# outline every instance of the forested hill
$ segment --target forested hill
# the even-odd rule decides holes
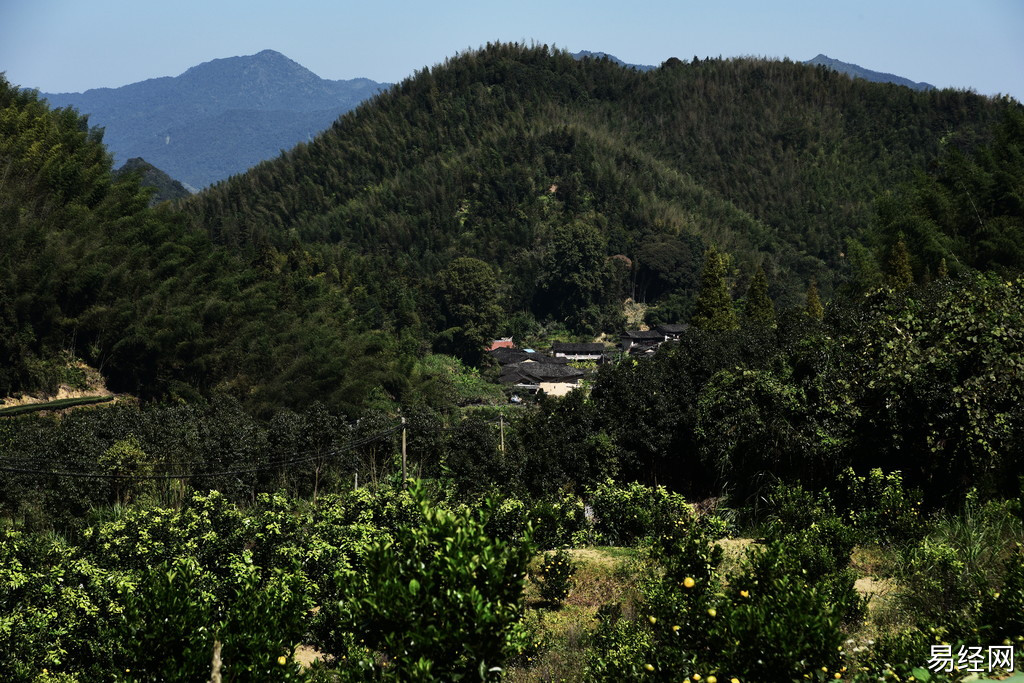
[[[119,163],[131,157],[142,157],[178,179],[197,189],[242,171],[326,129],[339,116],[389,85],[362,78],[347,80],[325,80],[277,51],[266,50],[254,55],[217,59],[192,67],[179,76],[156,78],[116,88],[99,88],[80,93],[42,94],[53,107],[72,106],[90,117],[91,124],[105,127],[105,142]]]
[[[761,262],[768,273],[774,299],[786,303],[799,299],[808,280],[815,276],[827,290],[845,270],[845,240],[869,226],[874,198],[930,167],[939,152],[941,139],[951,134],[967,150],[989,139],[991,126],[1019,104],[952,90],[919,92],[893,85],[854,80],[829,69],[785,61],[736,60],[668,61],[655,71],[642,72],[602,59],[581,59],[546,48],[502,44],[463,54],[416,75],[339,120],[323,135],[189,200],[184,210],[217,240],[255,256],[302,244],[340,272],[356,279],[368,300],[365,306],[387,308],[408,295],[375,290],[372,273],[389,272],[388,288],[405,279],[414,286],[459,256],[475,256],[498,268],[508,311],[531,309],[536,315],[564,311],[543,284],[574,267],[552,256],[559,243],[586,243],[630,269],[628,292],[647,300],[692,293],[704,247],[711,242],[731,253],[741,281]]]
[[[321,278],[315,278],[301,258],[286,259],[272,270],[256,267],[216,244],[164,204],[148,208],[149,193],[139,187],[139,173],[112,174],[111,158],[101,143],[102,131],[89,128],[86,120],[71,109],[51,110],[32,93],[15,89],[0,75],[0,296],[0,397],[27,391],[54,391],[61,382],[73,381],[75,357],[100,370],[112,390],[141,396],[188,399],[224,390],[243,398],[251,410],[321,401],[335,409],[355,412],[364,407],[369,392],[394,391],[388,381],[390,357],[378,335],[353,329],[348,301]]]

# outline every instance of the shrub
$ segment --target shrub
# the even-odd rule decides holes
[[[613,481],[609,480],[599,485],[589,496],[596,521],[595,528],[604,542],[611,545],[631,545],[646,537],[654,537],[670,531],[681,518],[695,518],[695,511],[682,495],[670,492],[662,486],[650,487],[635,482],[625,487],[617,486]]]
[[[498,678],[507,657],[522,648],[516,640],[524,632],[516,628],[523,614],[522,591],[528,561],[533,553],[528,541],[508,542],[491,538],[485,532],[489,509],[474,514],[436,509],[425,500],[417,485],[413,494],[421,509],[420,524],[397,529],[394,542],[377,543],[367,552],[364,575],[354,581],[345,604],[338,607],[337,613],[352,620],[352,632],[364,634],[367,646],[379,653],[377,660],[363,660],[368,674],[376,673],[403,680],[451,680],[465,677]]]
[[[135,590],[126,594],[123,617],[112,622],[106,637],[123,651],[115,660],[124,665],[127,680],[159,681],[164,680],[208,680],[215,641],[221,643],[222,672],[226,679],[245,680],[296,680],[299,675],[298,667],[291,659],[294,647],[304,633],[308,605],[294,576],[279,571],[267,580],[261,580],[256,567],[243,563],[237,567],[229,600],[218,599],[213,592],[214,579],[193,560],[184,557],[150,571]]]
[[[1004,592],[1004,584],[1011,587],[1006,599],[1013,594],[1016,569],[1014,547],[1024,536],[1024,532],[1006,503],[990,502],[981,506],[969,495],[964,509],[958,515],[944,515],[938,519],[931,534],[919,543],[903,550],[898,579],[903,587],[898,596],[899,603],[921,628],[940,626],[948,629],[952,637],[968,637],[985,625],[984,621],[1000,613],[992,597],[996,593]],[[990,616],[985,616],[983,608],[987,609]]]
[[[539,549],[548,549],[569,545],[576,545],[575,541],[588,536],[589,526],[585,514],[584,502],[576,495],[567,494],[559,498],[555,497],[542,499],[534,503],[529,512],[529,518],[533,528],[533,541]]]
[[[927,526],[921,512],[923,497],[919,490],[906,490],[899,471],[884,473],[880,468],[874,468],[865,476],[859,476],[849,467],[840,477],[839,496],[851,525],[869,539],[886,543],[896,543],[919,540],[926,532]]]
[[[560,606],[569,594],[573,576],[578,568],[576,564],[565,550],[560,550],[555,553],[545,553],[536,576],[531,574],[531,578],[538,586],[542,599],[553,606]]]
[[[598,609],[597,618],[599,623],[591,637],[585,680],[610,681],[627,681],[642,680],[647,673],[645,666],[652,658],[654,647],[653,633],[640,622],[622,618],[620,608],[616,605],[605,605]]]
[[[745,679],[763,681],[793,680],[826,666],[830,671],[838,668],[839,648],[843,641],[842,621],[844,613],[856,610],[858,606],[834,602],[836,592],[829,586],[813,582],[801,566],[800,551],[780,541],[774,541],[765,548],[752,550],[748,555],[748,567],[729,579],[729,590],[719,609],[719,616],[709,624],[711,651],[705,655],[723,671],[745,672]],[[858,599],[852,591],[842,595],[842,600]]]

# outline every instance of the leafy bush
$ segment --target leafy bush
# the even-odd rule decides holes
[[[640,622],[622,617],[620,608],[616,605],[606,605],[599,608],[597,615],[598,625],[590,639],[590,656],[587,663],[586,680],[611,681],[623,681],[642,680],[647,673],[644,665],[650,661],[654,646],[653,633]]]
[[[590,495],[590,501],[596,521],[595,528],[603,542],[612,545],[631,545],[646,537],[652,537],[669,532],[678,524],[680,519],[690,519],[696,516],[693,508],[682,495],[668,491],[664,486],[650,487],[634,482],[625,487],[617,486],[613,481],[609,480],[599,485]],[[717,526],[724,531],[724,523]],[[708,518],[707,523],[715,524]]]
[[[581,537],[589,537],[589,524],[586,518],[584,503],[578,496],[569,494],[560,497],[550,497],[535,501],[529,511],[529,517],[533,532],[532,539],[539,549],[547,549],[570,545],[578,545],[574,542]]]
[[[921,513],[922,497],[920,490],[906,490],[900,471],[885,473],[879,468],[874,468],[865,476],[859,476],[849,467],[841,476],[838,495],[852,526],[872,540],[897,543],[918,540],[926,533],[927,526]]]
[[[1006,562],[1003,582],[1000,589],[986,597],[982,608],[981,621],[983,625],[981,630],[994,642],[1009,639],[1024,648],[1024,544],[1018,544],[1015,552]]]
[[[710,653],[710,658],[726,671],[745,673],[750,680],[769,681],[793,680],[826,666],[830,671],[838,668],[840,646],[843,641],[842,621],[845,614],[862,608],[849,580],[849,591],[839,594],[829,584],[815,583],[801,566],[801,551],[775,540],[762,550],[758,549],[748,553],[748,567],[729,579],[729,592],[720,609],[721,620],[712,622],[710,642],[722,648],[720,653]]]
[[[684,522],[677,533],[659,537],[653,545],[653,556],[659,559],[665,571],[648,582],[636,621],[609,620],[597,627],[589,672],[599,680],[676,680],[688,676],[728,680],[735,675],[742,680],[779,681],[819,676],[822,668],[833,671],[839,669],[844,620],[863,613],[864,602],[854,590],[851,572],[816,570],[816,577],[806,567],[813,537],[795,534],[749,550],[743,568],[723,579],[716,570],[721,551],[697,522]]]
[[[980,506],[973,496],[968,496],[964,509],[957,515],[944,515],[938,519],[931,534],[919,543],[903,550],[898,578],[903,588],[898,595],[899,604],[923,629],[938,626],[948,629],[951,637],[968,637],[985,625],[985,621],[1001,612],[991,596],[1000,592],[1004,584],[1012,587],[1007,596],[1012,595],[1015,579],[1015,545],[1024,539],[1024,531],[1006,503],[992,501]],[[984,606],[992,616],[984,616]]]
[[[462,678],[498,678],[507,657],[521,647],[517,640],[523,633],[516,628],[523,614],[522,593],[526,567],[533,550],[529,542],[509,542],[493,539],[485,533],[488,511],[457,513],[432,507],[418,491],[413,495],[422,510],[419,525],[398,528],[394,541],[374,544],[366,556],[364,575],[353,578],[348,597],[343,603],[330,608],[341,618],[352,619],[351,630],[364,635],[367,646],[380,654],[376,659],[362,662],[369,675],[382,675],[403,680],[454,680]]]
[[[71,673],[100,675],[93,666],[107,659],[109,643],[100,636],[101,624],[117,609],[112,587],[118,579],[83,557],[81,552],[57,536],[25,535],[0,527],[0,652],[0,677],[4,680],[27,680],[47,669],[55,674]]]
[[[268,580],[261,580],[257,568],[250,564],[238,565],[229,600],[220,600],[214,594],[211,575],[204,573],[195,560],[181,559],[150,571],[136,589],[127,594],[122,619],[113,621],[105,637],[122,649],[116,660],[125,663],[125,679],[150,681],[175,680],[205,680],[209,677],[214,643],[221,642],[222,673],[226,678],[240,680],[294,680],[299,676],[298,668],[290,659],[305,630],[305,617],[309,607],[294,576],[282,572],[276,573]]]
[[[560,550],[554,553],[545,553],[537,573],[531,576],[531,580],[538,585],[542,599],[554,606],[559,606],[569,595],[572,579],[577,569],[577,565],[572,560],[571,556],[564,550]]]

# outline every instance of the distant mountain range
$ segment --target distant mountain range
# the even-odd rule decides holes
[[[572,56],[577,59],[590,58],[597,59],[606,58],[613,62],[622,66],[632,68],[639,71],[649,71],[658,68],[657,66],[649,65],[629,64],[611,54],[603,52],[595,52],[583,50],[578,52],[572,53]]]
[[[892,83],[909,87],[915,90],[923,91],[937,89],[934,85],[923,82],[915,82],[906,78],[887,73],[873,71],[854,64],[843,62],[829,57],[823,54],[819,54],[814,58],[803,63],[814,65],[821,65],[856,78],[861,78],[871,82]]]
[[[892,83],[909,87],[913,89],[922,91],[936,89],[933,85],[923,82],[915,82],[911,80],[897,75],[869,70],[858,65],[844,62],[829,57],[823,54],[819,54],[814,58],[803,63],[811,65],[823,65],[835,71],[872,82]],[[575,59],[591,58],[596,59],[607,58],[614,63],[640,71],[649,71],[659,67],[650,65],[629,64],[613,55],[603,52],[593,52],[584,50],[572,54]]]
[[[191,68],[179,76],[156,78],[116,88],[91,89],[83,93],[41,93],[54,107],[73,106],[90,117],[90,124],[106,128],[104,139],[118,163],[139,156],[195,189],[229,177],[317,135],[343,114],[390,85],[366,79],[326,80],[276,51],[265,50],[255,55],[216,59]]]

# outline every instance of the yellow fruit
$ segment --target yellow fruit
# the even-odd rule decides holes
[[[695,585],[695,580],[691,577],[686,577],[683,582],[684,587],[689,588],[693,588]]]
[[[746,598],[750,597],[749,596],[749,591],[745,590],[741,590],[740,593],[741,597]]]
[[[717,612],[715,608],[710,608],[706,611],[708,615],[713,618],[717,616]]]
[[[655,667],[651,664],[647,663],[649,664],[645,664],[645,669],[648,671],[654,671],[655,669]]]
[[[656,617],[652,616],[649,616],[649,620],[651,624],[655,624],[657,620]]]

